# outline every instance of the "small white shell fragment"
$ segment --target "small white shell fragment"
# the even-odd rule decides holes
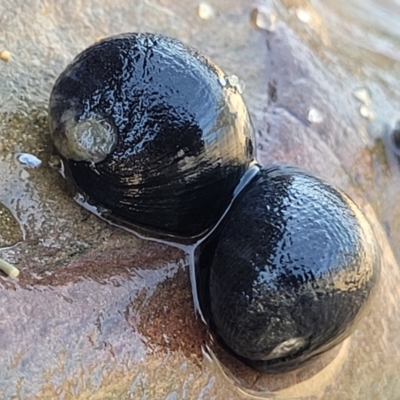
[[[18,161],[23,165],[28,168],[35,168],[39,167],[42,163],[42,162],[39,158],[34,155],[27,153],[20,153],[17,157]]]
[[[225,87],[227,85],[227,81],[226,81],[225,77],[219,77],[218,79],[220,84],[221,84],[222,87]]]
[[[239,94],[242,94],[244,92],[245,86],[245,82],[241,80],[240,80],[238,84],[236,86],[237,92],[238,90]]]
[[[311,19],[311,14],[309,11],[302,8],[300,8],[296,10],[296,15],[298,19],[302,22],[307,24],[310,23]]]
[[[268,8],[261,6],[253,10],[252,15],[252,21],[257,28],[271,32],[275,30],[276,16],[275,14],[271,12]]]
[[[319,110],[318,110],[315,108],[310,108],[308,111],[307,118],[309,122],[317,124],[321,123],[323,121],[323,117]]]
[[[60,157],[57,155],[51,155],[48,162],[49,166],[54,169],[58,170],[60,169],[62,165],[62,161]]]
[[[19,276],[20,272],[15,266],[2,259],[0,259],[0,269],[11,278],[15,278]]]
[[[362,105],[359,110],[361,115],[362,116],[367,119],[369,120],[373,120],[374,118],[374,114],[372,110],[365,105]]]
[[[239,84],[239,80],[238,76],[234,75],[231,75],[227,77],[227,80],[230,86],[235,87]]]
[[[228,75],[230,76],[219,77],[218,79],[221,86],[225,87],[227,86],[235,89],[241,94],[242,94],[245,88],[245,82],[239,79],[239,77],[235,75]]]
[[[370,107],[371,101],[370,95],[368,90],[364,88],[362,88],[353,92],[354,97],[363,103],[365,105]]]
[[[197,8],[197,13],[200,19],[207,20],[213,17],[214,15],[215,14],[213,9],[209,4],[205,3],[200,3]]]

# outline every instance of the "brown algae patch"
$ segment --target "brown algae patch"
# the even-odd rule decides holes
[[[149,339],[156,353],[166,354],[171,351],[185,354],[186,359],[200,366],[203,357],[202,354],[201,344],[206,342],[208,336],[206,327],[199,318],[196,317],[193,304],[189,277],[186,271],[181,267],[175,276],[165,279],[157,288],[153,296],[147,300],[145,299],[137,312],[130,315],[130,323],[133,324],[140,313],[140,317],[137,326],[139,332]]]

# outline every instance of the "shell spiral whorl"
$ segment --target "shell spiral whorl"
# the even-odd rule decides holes
[[[178,41],[161,35],[129,33],[112,37],[90,47],[76,57],[56,81],[50,98],[49,125],[54,145],[63,161],[67,176],[87,198],[89,203],[106,209],[108,219],[148,232],[154,236],[188,240],[203,236],[215,226],[232,201],[240,181],[254,164],[252,127],[242,98],[236,87],[226,84],[224,73],[207,59]],[[212,332],[225,347],[243,361],[258,370],[275,372],[293,369],[339,343],[351,333],[370,300],[380,272],[380,257],[372,230],[362,213],[346,195],[300,169],[286,166],[263,167],[237,196],[220,224],[195,250],[196,281],[201,309]]]

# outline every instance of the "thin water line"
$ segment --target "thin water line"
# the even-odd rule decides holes
[[[247,186],[259,172],[261,167],[254,160],[240,180],[233,193],[232,199],[224,212],[212,229],[193,243],[187,244],[158,238],[150,236],[144,235],[127,226],[114,222],[102,214],[102,211],[97,207],[88,203],[85,198],[85,196],[78,192],[74,197],[74,199],[78,204],[104,221],[111,225],[122,229],[130,233],[143,240],[170,246],[181,250],[186,254],[191,284],[195,315],[200,317],[203,322],[207,325],[206,320],[201,310],[197,289],[195,265],[195,252],[198,246],[210,237],[219,226],[231,208],[236,198]],[[103,212],[107,213],[107,209]]]

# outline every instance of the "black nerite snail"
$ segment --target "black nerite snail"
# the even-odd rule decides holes
[[[347,196],[304,171],[286,166],[254,167],[252,127],[238,87],[229,83],[221,70],[204,57],[174,39],[159,35],[131,33],[112,37],[90,47],[79,55],[58,78],[51,94],[49,112],[50,130],[55,147],[62,159],[66,174],[90,203],[107,210],[107,215],[159,237],[189,239],[203,236],[213,228],[229,206],[239,182],[252,165],[258,172],[237,197],[219,226],[196,249],[196,277],[201,309],[212,331],[222,344],[246,363],[261,371],[278,371],[292,368],[335,345],[349,335],[371,296],[379,275],[380,261],[376,243],[370,227],[361,212]]]
[[[164,36],[148,34],[124,34],[104,40],[81,53],[65,70],[57,80],[50,97],[50,128],[55,146],[64,160],[65,167],[79,189],[94,203],[107,209],[110,215],[161,236],[195,237],[204,233],[217,222],[231,200],[234,190],[253,158],[253,141],[252,130],[246,108],[238,89],[226,84],[223,72],[205,58],[176,40]]]
[[[360,317],[375,286],[379,275],[380,259],[374,236],[367,221],[358,208],[347,196],[324,182],[297,168],[281,165],[276,165],[262,168],[256,176],[236,198],[233,205],[218,228],[197,249],[197,279],[199,298],[204,317],[215,334],[224,345],[246,363],[261,371],[279,371],[293,369],[314,356],[332,348],[349,335]]]

